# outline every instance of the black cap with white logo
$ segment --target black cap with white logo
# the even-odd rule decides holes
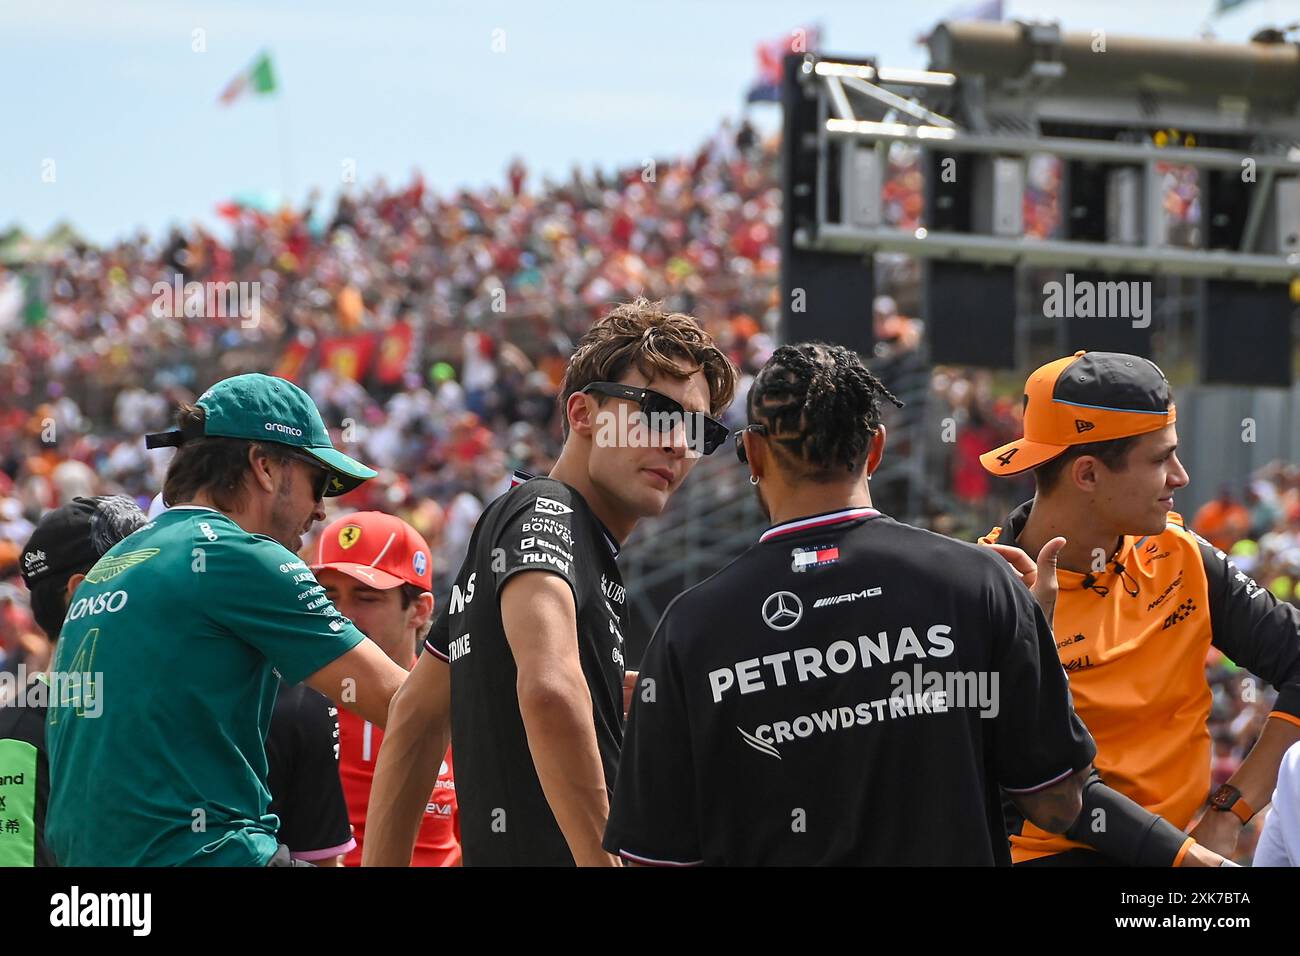
[[[124,496],[75,497],[72,502],[45,514],[37,524],[20,557],[20,571],[29,590],[46,578],[87,568],[99,560],[112,546],[147,522],[146,516],[133,500]]]

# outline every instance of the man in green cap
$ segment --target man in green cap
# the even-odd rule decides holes
[[[321,499],[350,491],[377,473],[333,448],[319,412],[307,394],[287,380],[251,373],[223,380],[178,412],[178,430],[147,437],[147,447],[178,446],[162,490],[169,509],[107,551],[73,594],[52,670],[77,677],[51,706],[47,726],[51,781],[46,837],[61,864],[73,866],[187,865],[289,865],[287,849],[277,842],[278,819],[268,812],[266,737],[279,681],[303,682],[382,728],[386,725],[388,704],[406,674],[332,605],[297,552],[311,525],[325,517]]]

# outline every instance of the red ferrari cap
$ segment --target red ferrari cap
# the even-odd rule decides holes
[[[408,582],[424,591],[432,591],[432,574],[430,549],[421,535],[410,525],[396,516],[374,511],[355,513],[335,520],[322,531],[317,548],[316,560],[310,568],[315,573],[327,568],[337,570],[379,590],[387,590]]]

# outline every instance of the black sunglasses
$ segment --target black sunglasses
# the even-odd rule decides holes
[[[743,441],[743,434],[748,431],[765,436],[769,434],[768,426],[761,423],[754,423],[737,430],[734,433],[734,437],[735,449],[737,457],[742,464],[748,464],[748,460]]]
[[[322,465],[320,461],[307,455],[288,451],[281,452],[277,450],[281,457],[298,461],[309,465],[313,467],[312,488],[314,500],[321,501],[325,495],[331,475],[330,471]]]
[[[650,389],[609,382],[595,382],[582,389],[583,393],[593,393],[635,401],[649,421],[645,423],[659,431],[672,431],[679,427],[685,428],[689,417],[696,417],[703,422],[703,455],[710,455],[725,441],[729,434],[727,427],[722,423],[701,412],[689,412],[676,400]]]

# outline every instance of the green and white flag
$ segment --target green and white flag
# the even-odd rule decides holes
[[[234,77],[220,95],[218,102],[222,105],[230,105],[246,93],[250,91],[256,94],[269,94],[275,92],[276,84],[270,56],[264,52],[244,71]]]

